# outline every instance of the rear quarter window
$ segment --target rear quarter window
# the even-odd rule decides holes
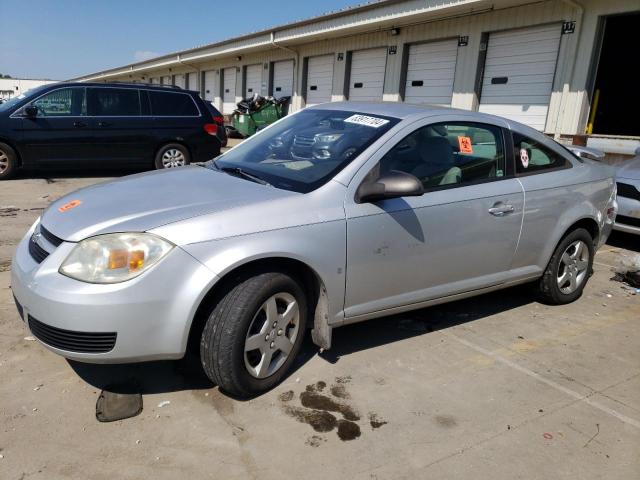
[[[523,175],[567,168],[571,168],[571,163],[562,155],[557,153],[533,139],[514,132],[513,134],[516,175]]]
[[[152,115],[157,116],[190,117],[201,115],[198,109],[190,95],[184,93],[172,92],[164,92],[148,91],[151,105],[151,109]]]

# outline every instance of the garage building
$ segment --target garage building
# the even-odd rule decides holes
[[[85,81],[128,81],[158,83],[196,90],[225,114],[231,114],[238,100],[256,94],[292,97],[290,111],[329,101],[394,101],[447,106],[490,113],[522,122],[559,139],[593,145],[615,155],[630,155],[640,144],[640,123],[632,116],[640,107],[640,92],[631,72],[622,70],[628,63],[625,54],[632,29],[640,18],[640,6],[636,0],[557,0],[536,2],[517,0],[381,0],[193,49],[76,78]]]

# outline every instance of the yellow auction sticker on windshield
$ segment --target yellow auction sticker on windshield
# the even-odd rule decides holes
[[[375,128],[378,128],[387,124],[390,121],[385,119],[359,114],[356,114],[349,117],[344,120],[345,123],[350,123],[367,126]]]

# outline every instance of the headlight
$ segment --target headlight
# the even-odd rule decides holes
[[[344,135],[342,134],[316,134],[315,137],[316,141],[324,143],[328,143],[336,141]]]
[[[148,269],[167,255],[174,245],[155,235],[143,233],[119,233],[115,234],[107,234],[88,238],[78,243],[63,263],[59,270],[61,274],[84,282],[106,284],[117,283],[132,279]]]

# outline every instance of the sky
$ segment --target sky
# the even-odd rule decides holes
[[[0,74],[8,74],[16,78],[46,78],[62,80],[89,73],[140,61],[151,57],[197,46],[310,17],[364,2],[360,0],[325,0],[319,1],[299,0],[239,0],[233,1],[183,0],[0,0]]]

